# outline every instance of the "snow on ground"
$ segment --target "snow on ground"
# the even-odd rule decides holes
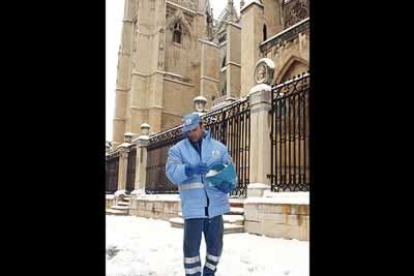
[[[265,190],[263,196],[264,197],[250,197],[244,200],[244,203],[264,203],[285,204],[292,204],[309,205],[310,200],[310,196],[309,192],[272,192],[268,190]]]
[[[168,221],[130,216],[114,216],[106,215],[106,245],[107,251],[106,276],[184,276],[182,247],[183,237],[183,230],[171,227]],[[222,256],[215,276],[309,276],[309,242],[290,240],[278,239],[244,233],[224,235],[224,247]],[[203,236],[200,252],[203,266],[206,253],[206,249]]]
[[[144,195],[137,195],[136,199],[144,199],[150,201],[161,201],[159,200],[166,201],[180,201],[180,199],[179,194],[162,194],[156,195],[158,194],[152,195],[142,194]]]

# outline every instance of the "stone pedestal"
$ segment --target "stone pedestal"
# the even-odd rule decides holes
[[[261,183],[250,183],[252,184],[248,184],[247,191],[247,196],[250,197],[261,197],[264,195],[265,191],[270,191],[270,185]]]
[[[264,84],[260,84],[255,86],[251,89],[249,94],[250,108],[251,140],[250,145],[250,183],[261,183],[270,185],[270,179],[267,177],[270,173],[270,164],[271,144],[270,133],[271,129],[269,111],[272,107],[271,86]]]

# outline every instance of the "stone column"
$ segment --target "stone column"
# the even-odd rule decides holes
[[[253,74],[256,62],[260,59],[261,55],[259,46],[263,39],[263,26],[265,22],[263,5],[258,0],[254,0],[247,4],[241,8],[241,80],[241,87],[240,96],[244,97],[252,86],[254,86],[254,81]]]
[[[270,133],[271,129],[269,113],[268,113],[272,106],[271,87],[266,84],[258,84],[251,89],[249,93],[250,107],[251,140],[250,143],[250,183],[260,183],[270,185],[270,181],[267,177],[270,172],[270,164],[271,144]]]
[[[201,55],[200,68],[200,95],[208,99],[212,99],[212,96],[218,97],[219,77],[219,47],[215,42],[199,39]],[[207,109],[210,109],[212,106],[212,101],[206,104]]]
[[[136,164],[134,191],[130,193],[132,197],[136,197],[145,195],[146,174],[147,158],[147,151],[146,147],[149,141],[149,137],[150,125],[146,123],[141,125],[141,135],[133,141],[137,145]]]
[[[130,132],[126,132],[124,135],[124,142],[128,144],[130,144],[132,142],[132,138],[134,135],[134,133]]]
[[[115,202],[117,203],[120,198],[121,197],[125,196],[126,191],[126,187],[127,169],[128,155],[129,151],[128,148],[130,145],[131,140],[132,136],[132,133],[125,133],[124,136],[124,143],[118,146],[117,150],[120,152],[119,159],[118,180],[118,186],[117,191],[115,194]]]
[[[270,191],[270,185],[261,183],[249,183],[247,189],[247,196],[250,197],[263,197],[265,192],[266,191]]]
[[[131,65],[132,60],[131,59],[133,39],[133,22],[132,20],[136,12],[135,1],[131,0],[125,0],[123,23],[122,28],[121,43],[118,54],[118,63],[116,87],[115,110],[115,116],[113,120],[113,139],[114,147],[116,147],[122,143],[122,135],[126,130],[127,104],[127,100],[129,96]]]
[[[226,53],[227,61],[226,65],[227,93],[226,101],[230,103],[236,99],[240,96],[241,84],[241,27],[235,23],[229,22],[226,27],[227,37]]]

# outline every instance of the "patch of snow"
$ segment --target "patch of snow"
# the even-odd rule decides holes
[[[255,197],[247,198],[244,202],[245,204],[252,203],[265,203],[286,204],[292,204],[309,205],[310,198],[309,197],[309,192],[272,192],[269,190],[265,190],[263,196],[264,197]]]
[[[127,147],[128,147],[132,144],[128,143],[124,143],[126,142],[123,143],[116,148]]]
[[[252,188],[257,189],[257,188],[270,189],[270,185],[262,183],[250,183],[252,184],[248,184],[248,188]]]
[[[183,230],[171,227],[168,221],[131,216],[116,216],[106,215],[106,233],[107,255],[106,266],[107,276],[184,276],[182,249],[183,241]],[[224,242],[223,252],[215,276],[309,276],[309,242],[271,238],[245,233],[224,235]],[[200,255],[203,265],[205,264],[206,250],[203,234],[200,250]],[[159,264],[162,259],[162,265]]]
[[[135,199],[150,201],[180,201],[180,198],[178,194],[163,194],[159,195],[136,195],[138,196],[133,199],[137,200]]]
[[[230,212],[244,212],[244,209],[239,207],[230,207]]]
[[[260,84],[258,84],[251,88],[249,92],[249,95],[253,95],[252,94],[264,91],[271,91],[272,87],[266,84],[262,83]]]
[[[234,223],[232,222],[242,221],[244,220],[244,216],[242,215],[223,215],[223,219],[225,222]]]

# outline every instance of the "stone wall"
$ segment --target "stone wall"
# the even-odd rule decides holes
[[[143,197],[132,198],[129,213],[131,215],[149,218],[168,220],[173,217],[177,217],[179,212],[181,212],[181,203],[178,194],[175,199],[174,196],[164,195],[146,195],[145,198]]]
[[[249,184],[247,193],[248,197],[244,202],[244,227],[246,232],[254,234],[263,235],[274,238],[295,239],[303,241],[309,241],[309,227],[310,223],[309,202],[309,192],[271,192],[269,185],[257,183],[255,184]]]
[[[108,209],[115,204],[115,199],[114,195],[106,195],[105,201],[105,205],[106,209]]]
[[[249,203],[244,205],[245,217],[245,231],[250,233],[261,234],[271,237],[279,238],[294,239],[305,241],[309,241],[309,205],[302,205],[263,203]]]
[[[303,241],[309,241],[309,230],[310,222],[309,203],[297,202],[299,203],[289,202],[276,202],[277,200],[263,196],[264,197],[248,198],[244,203],[245,231],[250,233],[269,236],[269,237],[291,239],[295,239]]]

